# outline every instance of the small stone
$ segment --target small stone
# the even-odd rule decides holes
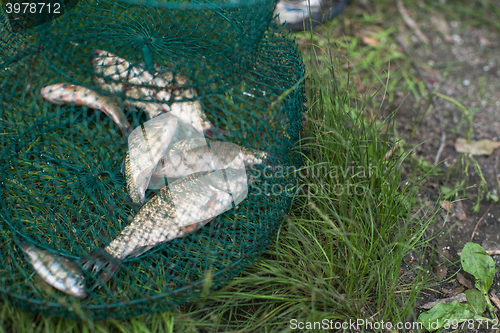
[[[452,35],[452,40],[457,43],[461,45],[462,43],[463,45],[463,41],[462,39],[459,35],[455,34]]]

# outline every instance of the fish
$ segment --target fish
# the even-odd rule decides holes
[[[180,178],[198,172],[224,169],[228,167],[239,168],[246,166],[257,164],[263,164],[267,161],[268,155],[266,152],[246,147],[241,147],[233,143],[227,142],[213,141],[206,139],[192,138],[175,142],[160,161],[153,173],[153,177],[157,177]]]
[[[169,186],[158,191],[154,197],[143,205],[131,223],[126,226],[117,237],[110,242],[106,247],[95,250],[82,262],[84,269],[88,270],[92,268],[95,273],[105,268],[94,288],[108,281],[114,274],[125,258],[142,254],[157,245],[186,235],[198,229],[220,214],[232,207],[233,198],[240,198],[248,193],[245,170],[229,170],[197,173],[172,182]]]
[[[111,117],[114,122],[118,125],[123,135],[126,139],[131,126],[126,117],[117,99],[109,96],[105,96],[82,86],[63,83],[59,83],[44,87],[40,91],[43,98],[50,102],[57,104],[73,104],[87,107],[99,110]]]
[[[211,124],[203,112],[201,103],[197,100],[188,100],[198,96],[193,88],[182,88],[191,81],[184,75],[179,73],[174,76],[171,71],[163,71],[156,65],[158,71],[152,75],[142,65],[134,68],[129,62],[106,51],[95,50],[93,60],[95,79],[98,87],[103,93],[77,85],[65,83],[58,83],[42,88],[40,92],[43,98],[55,104],[74,104],[99,110],[110,116],[119,127],[125,139],[127,139],[131,126],[126,117],[123,108],[130,110],[145,110],[151,120],[160,114],[170,112],[184,122],[193,126],[211,137],[217,134],[222,135],[226,132]]]
[[[162,70],[159,66],[155,65],[156,72],[152,74],[144,68],[144,64],[140,64],[136,67],[132,66],[129,62],[107,51],[98,49],[94,51],[93,66],[95,75],[95,80],[100,89],[112,94],[125,96],[124,106],[129,109],[134,108],[144,110],[148,115],[152,119],[162,113],[170,112],[186,123],[190,124],[196,128],[200,128],[211,135],[215,132],[223,134],[223,130],[219,129],[210,123],[203,112],[201,103],[197,100],[190,100],[197,96],[196,90],[188,87],[191,82],[187,76],[180,73],[173,74],[170,70]]]
[[[38,248],[33,245],[23,241],[20,245],[28,260],[40,277],[47,283],[53,287],[63,292],[74,296],[80,299],[84,299],[88,297],[84,281],[83,273],[77,264],[69,259],[42,249]]]

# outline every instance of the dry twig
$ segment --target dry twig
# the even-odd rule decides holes
[[[475,227],[471,236],[471,241],[472,243],[475,234],[477,230],[478,226],[480,223],[484,218],[490,209],[491,207],[491,203],[488,208],[480,219],[477,223]]]
[[[440,156],[445,146],[446,138],[446,136],[443,123],[442,114],[439,109],[438,112],[438,113],[441,130],[441,136],[440,145],[435,158],[434,165],[438,165],[437,164],[439,161]]]
[[[417,23],[410,16],[407,11],[402,2],[402,0],[397,0],[397,8],[406,24],[410,29],[414,29],[415,33],[419,39],[421,41],[426,44],[430,44],[430,42],[426,35],[421,31]]]
[[[490,255],[500,255],[500,250],[485,250],[486,253]],[[460,250],[461,251],[457,251],[457,255],[461,256],[462,251]]]

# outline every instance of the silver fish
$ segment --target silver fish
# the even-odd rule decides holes
[[[88,297],[88,294],[85,288],[83,275],[80,269],[75,262],[61,256],[36,247],[24,241],[20,246],[26,255],[29,261],[35,270],[43,280],[53,287],[68,294],[69,294],[81,299]]]
[[[139,255],[149,250],[154,246],[186,235],[196,230],[223,212],[231,208],[234,198],[240,198],[247,193],[246,176],[238,170],[226,170],[225,173],[219,171],[194,174],[169,184],[169,188],[163,188],[149,201],[143,206],[130,224],[126,226],[118,236],[107,246],[102,250],[94,251],[84,262],[84,268],[88,269],[93,266],[95,271],[99,271],[102,267],[107,267],[100,277],[103,283],[108,281],[126,257]],[[234,192],[230,192],[229,188],[233,188]]]
[[[50,102],[57,104],[73,104],[87,107],[99,110],[110,116],[120,129],[125,138],[127,138],[130,125],[123,111],[120,107],[118,99],[107,96],[104,96],[90,89],[81,86],[62,83],[46,86],[40,90],[42,97]]]
[[[268,156],[265,152],[249,148],[239,146],[233,143],[207,140],[198,138],[192,138],[178,141],[173,144],[159,163],[154,172],[152,177],[160,177],[179,178],[198,172],[224,169],[230,167],[237,169],[250,165],[257,164],[263,164]]]
[[[147,71],[142,63],[137,67],[132,66],[128,61],[104,50],[94,50],[93,64],[96,82],[100,88],[113,94],[125,94],[125,107],[145,110],[151,119],[163,112],[170,112],[186,123],[190,124],[196,128],[200,128],[204,131],[212,131],[217,129],[207,119],[202,111],[202,107],[199,101],[174,102],[193,98],[198,95],[194,89],[185,87],[191,82],[185,75],[177,73],[175,77],[171,71],[160,69],[158,65],[154,65],[157,72],[152,74]]]

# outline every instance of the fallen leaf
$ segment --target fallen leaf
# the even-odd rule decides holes
[[[459,220],[466,220],[467,218],[467,217],[463,208],[463,205],[461,201],[457,201],[453,203],[454,213]]]
[[[361,38],[362,42],[366,44],[371,46],[375,46],[379,44],[379,41],[371,37],[367,36],[362,36]]]
[[[451,208],[451,204],[449,200],[444,200],[443,202],[442,200],[440,204],[442,208],[449,212]]]
[[[497,142],[487,139],[476,141],[469,143],[463,138],[458,138],[455,143],[455,148],[457,152],[462,153],[468,153],[472,155],[490,155],[496,148],[500,147],[500,142]]]
[[[500,300],[497,295],[493,292],[489,294],[491,301],[495,304],[498,309],[500,309]]]
[[[415,33],[420,41],[426,44],[430,44],[428,37],[421,31],[418,25],[415,20],[413,20],[404,6],[402,0],[396,0],[396,3],[398,10],[400,13],[407,26],[411,29],[413,29]]]
[[[464,286],[460,285],[458,285],[458,286],[449,291],[446,295],[445,293],[446,296],[451,297],[457,295],[465,290]]]
[[[468,289],[472,289],[473,287],[472,283],[467,279],[460,273],[457,273],[457,278],[458,282],[464,286]]]
[[[430,309],[434,307],[436,305],[440,303],[450,303],[456,301],[461,302],[465,302],[467,301],[465,293],[461,293],[457,295],[452,297],[441,299],[439,299],[435,301],[427,303],[421,306],[420,307],[420,308],[425,309]]]

